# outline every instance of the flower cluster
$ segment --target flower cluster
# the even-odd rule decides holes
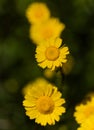
[[[80,124],[80,127],[76,130],[89,130],[87,129],[92,130],[94,129],[94,95],[90,97],[90,100],[87,100],[85,104],[81,104],[77,106],[76,106],[74,114],[74,116],[78,124]]]
[[[29,34],[30,38],[32,41],[36,46],[35,57],[37,62],[40,67],[46,70],[45,73],[49,79],[54,73],[53,72],[63,71],[59,74],[63,73],[67,75],[71,70],[73,65],[73,60],[72,56],[69,55],[69,49],[66,45],[61,42],[63,41],[60,37],[60,36],[62,32],[65,28],[65,24],[61,22],[58,18],[52,17],[49,9],[45,3],[39,2],[35,2],[30,5],[29,6],[26,11],[26,16],[30,24],[30,30]],[[62,114],[65,113],[65,107],[62,105],[65,103],[65,99],[62,98],[62,94],[58,91],[58,87],[49,82],[42,78],[40,78],[30,83],[24,87],[23,92],[25,98],[23,102],[23,106],[24,106],[26,111],[26,115],[31,119],[35,119],[35,122],[42,125],[42,126],[46,126],[47,124],[51,125],[55,125],[55,121],[59,121]],[[94,130],[94,125],[93,127],[94,121],[94,94],[92,97],[91,95],[91,100],[87,100],[86,104],[81,104],[77,106],[76,106],[74,114],[75,119],[80,126],[77,130]]]
[[[65,28],[65,24],[60,22],[58,18],[55,18],[51,17],[50,11],[45,3],[37,2],[35,2],[30,5],[29,6],[26,11],[26,16],[28,20],[30,23],[30,39],[37,45],[36,49],[36,53],[35,56],[39,66],[43,68],[48,68],[52,70],[53,70],[57,67],[62,67],[63,64],[61,63],[66,63],[67,61],[67,55],[69,54],[69,50],[67,46],[63,45],[62,47],[62,39],[60,37],[61,33]]]
[[[54,38],[59,37],[61,33],[65,28],[65,24],[61,23],[58,18],[50,17],[50,15],[51,15],[49,10],[46,4],[45,3],[35,2],[30,5],[29,6],[26,11],[26,16],[28,20],[29,21],[31,26],[30,27],[30,37],[36,45],[39,45],[42,41],[44,42],[46,40]]]
[[[63,64],[67,63],[67,56],[69,53],[69,48],[63,44],[62,46],[62,40],[60,37],[61,33],[65,28],[65,24],[60,22],[60,21],[58,18],[52,17],[50,11],[45,3],[37,2],[35,2],[30,5],[29,6],[26,11],[26,16],[30,24],[30,39],[35,43],[36,47],[35,57],[37,62],[40,67],[44,69],[48,69],[52,71],[54,71],[57,69],[62,67],[64,65]],[[24,106],[26,111],[26,115],[29,116],[30,119],[35,119],[35,122],[44,126],[48,124],[50,125],[54,125],[55,123],[55,121],[59,121],[60,119],[60,114],[61,116],[64,112],[65,114],[65,108],[62,106],[65,102],[66,101],[62,98],[61,97],[62,95],[58,90],[56,86],[50,83],[44,79],[42,78],[40,78],[38,79],[32,83],[30,83],[26,86],[24,87],[23,92],[25,99],[23,102],[23,106]]]

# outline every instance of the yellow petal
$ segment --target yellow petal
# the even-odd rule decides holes
[[[28,100],[24,100],[23,103],[24,106],[28,107],[32,107],[36,105],[35,102],[36,101]]]
[[[52,93],[52,87],[49,83],[47,86],[47,91],[46,89],[45,94],[46,96],[50,96]]]
[[[59,92],[54,92],[51,97],[52,97],[54,101],[58,100],[61,96],[62,94]]]
[[[55,101],[55,106],[60,106],[65,103],[65,100],[63,99],[59,99]]]
[[[26,111],[26,115],[30,117],[30,119],[33,119],[37,117],[37,110],[34,110],[30,111]]]
[[[60,38],[56,38],[54,44],[58,49],[60,47],[62,43],[62,39]]]

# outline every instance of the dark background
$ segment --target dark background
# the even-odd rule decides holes
[[[82,101],[87,94],[94,91],[94,0],[42,0],[39,2],[45,2],[48,6],[51,12],[51,15],[60,19],[66,26],[65,30],[62,32],[61,36],[65,44],[69,46],[70,52],[74,59],[74,65],[71,72],[67,75],[66,75],[64,80],[61,84],[61,77],[54,76],[52,79],[46,79],[51,82],[56,84],[59,89],[62,93],[64,98],[67,100],[65,105],[66,109],[66,113],[62,116],[60,121],[53,126],[40,127],[42,126],[35,124],[34,120],[29,120],[29,118],[25,115],[25,111],[22,105],[22,102],[24,98],[22,94],[22,90],[25,85],[30,81],[32,81],[38,77],[42,77],[46,78],[44,75],[44,70],[40,68],[37,64],[34,56],[36,47],[29,38],[29,28],[30,26],[25,16],[25,11],[29,4],[36,0],[0,0],[0,130],[19,130],[17,129],[24,130],[64,130],[76,130],[78,126],[73,116],[75,106]]]

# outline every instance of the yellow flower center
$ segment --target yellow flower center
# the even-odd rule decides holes
[[[41,11],[37,10],[35,13],[36,18],[41,18],[43,14],[44,13],[40,10]]]
[[[54,103],[52,99],[50,97],[46,96],[43,96],[39,98],[36,105],[39,112],[43,114],[49,114],[53,112],[54,107]]]
[[[59,52],[60,53],[58,48],[54,47],[55,46],[51,46],[47,48],[45,54],[47,59],[52,61],[56,60],[59,56]]]
[[[45,30],[41,33],[44,33],[41,35],[43,35],[45,39],[49,39],[52,35],[53,34],[52,29],[48,28],[44,29]]]

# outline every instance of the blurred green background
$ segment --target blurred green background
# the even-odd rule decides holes
[[[94,0],[40,0],[40,2],[45,2],[49,8],[52,16],[57,17],[66,25],[66,29],[62,33],[61,37],[62,37],[65,44],[69,46],[70,52],[74,59],[74,66],[70,74],[65,75],[63,82],[61,84],[61,77],[55,76],[51,79],[47,79],[44,74],[44,70],[37,66],[34,55],[36,46],[32,42],[29,38],[29,28],[30,26],[25,16],[25,11],[29,4],[30,4],[36,0],[0,0],[0,130],[19,130],[17,129],[24,130],[64,130],[76,130],[78,126],[73,116],[75,105],[82,101],[86,95],[90,92],[94,92]],[[65,106],[67,111],[61,118],[60,122],[56,123],[56,125],[43,127],[39,125],[35,124],[34,120],[29,120],[29,118],[25,115],[25,111],[22,105],[22,102],[24,98],[22,94],[22,90],[25,85],[30,81],[32,81],[39,77],[43,77],[51,82],[56,84],[60,91],[62,92],[63,96],[66,100]]]

